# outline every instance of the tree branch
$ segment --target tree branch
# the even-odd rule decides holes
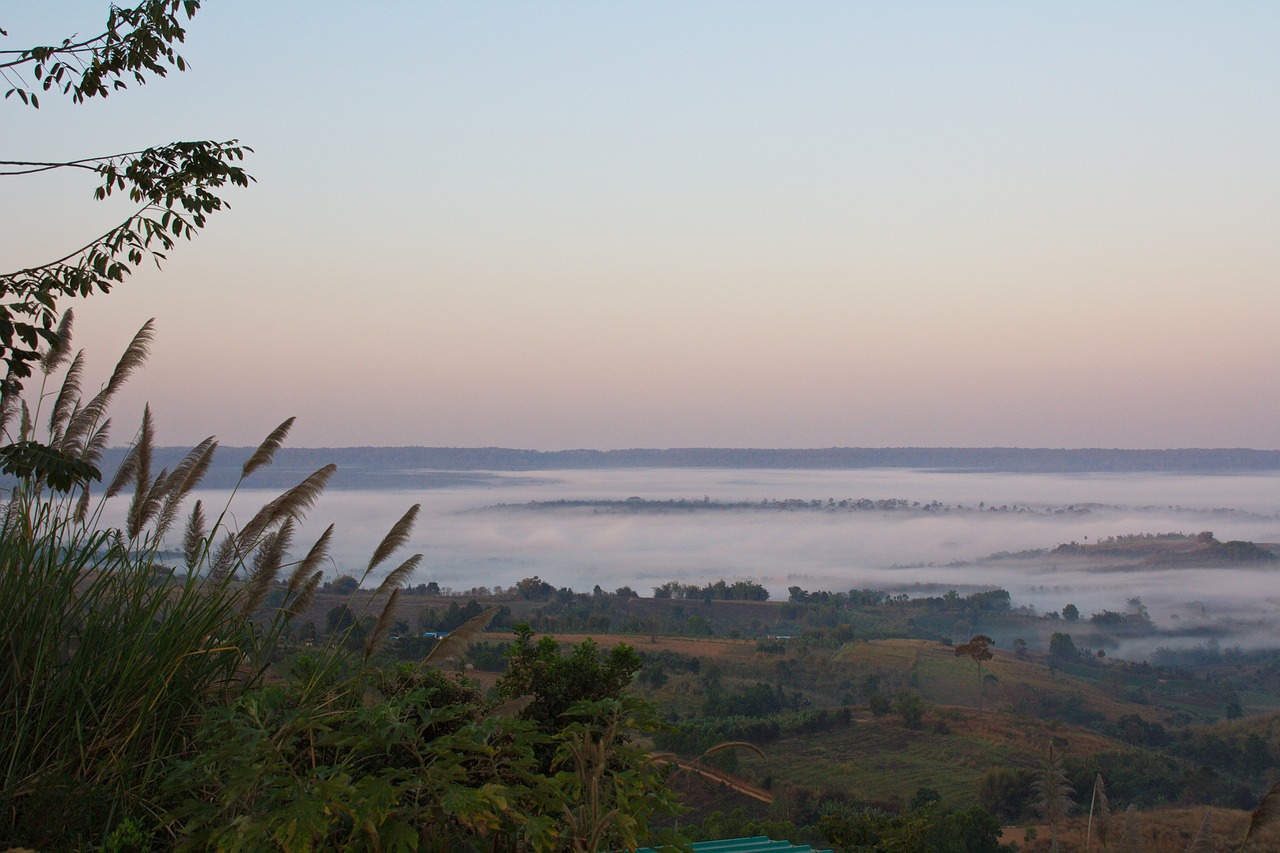
[[[8,369],[0,385],[13,392],[31,372],[42,344],[56,340],[57,299],[62,296],[86,296],[94,292],[106,293],[148,258],[158,265],[179,237],[190,239],[206,224],[208,215],[228,205],[215,192],[227,184],[246,186],[253,180],[239,164],[250,149],[234,140],[181,142],[122,155],[49,165],[44,168],[74,165],[94,171],[105,179],[94,193],[99,200],[119,191],[141,206],[134,214],[92,241],[54,261],[0,275],[0,359]]]
[[[43,91],[58,89],[78,103],[92,97],[105,97],[112,91],[127,88],[127,78],[131,76],[138,85],[145,84],[147,72],[160,77],[166,76],[170,66],[185,71],[186,63],[173,46],[185,40],[185,30],[179,19],[182,14],[189,21],[199,8],[201,0],[144,0],[131,9],[111,6],[104,32],[92,38],[74,42],[67,38],[58,46],[39,46],[17,51],[0,51],[0,55],[15,57],[0,63],[0,73],[11,85],[4,97],[16,95],[25,104],[39,108],[36,86]],[[28,68],[36,85],[20,85],[8,76],[8,72],[19,74]]]
[[[0,171],[0,176],[13,176],[34,173],[59,168],[83,168],[96,171],[96,165],[92,165],[134,157],[145,153],[145,149],[135,151],[77,159],[78,160],[52,162],[40,161],[8,160],[0,160],[0,166],[18,166],[35,167],[22,171]]]

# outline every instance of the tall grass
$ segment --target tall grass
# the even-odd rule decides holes
[[[233,681],[243,658],[249,625],[235,618],[235,592],[230,586],[210,587],[195,574],[175,575],[157,564],[149,553],[133,551],[115,531],[89,529],[24,484],[10,500],[0,535],[0,624],[5,625],[5,663],[0,669],[0,694],[6,697],[0,716],[0,806],[17,829],[38,821],[46,838],[74,837],[117,820],[123,802],[153,813],[162,807],[149,796],[166,759],[186,750],[204,707]]]
[[[210,437],[173,469],[152,473],[154,427],[149,409],[122,466],[109,481],[103,499],[133,491],[123,530],[101,524],[102,501],[93,510],[87,481],[68,491],[55,490],[36,475],[17,482],[0,509],[0,827],[0,849],[19,842],[52,850],[97,844],[108,828],[127,818],[158,827],[170,806],[163,781],[174,761],[189,756],[209,712],[259,684],[291,619],[306,610],[322,578],[331,526],[300,561],[288,557],[293,533],[335,469],[328,465],[265,505],[242,530],[228,530],[225,507],[206,528],[204,507],[197,502],[183,528],[184,567],[166,566],[158,555],[183,503],[206,471],[218,444]],[[152,332],[149,322],[128,347],[108,382],[87,400],[81,393],[84,354],[74,356],[57,393],[48,390],[51,372],[67,361],[65,351],[43,361],[45,377],[34,404],[12,399],[0,400],[0,427],[10,441],[30,441],[42,419],[42,401],[54,397],[45,443],[67,457],[96,465],[107,442],[109,400],[145,359]],[[269,462],[293,423],[291,418],[271,433],[243,468],[241,481]],[[262,604],[272,589],[282,590],[268,611]],[[389,545],[384,558],[403,543],[403,534]],[[404,583],[412,565],[387,587]],[[397,527],[404,534],[411,516]]]

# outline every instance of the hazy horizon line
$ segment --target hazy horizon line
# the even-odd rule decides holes
[[[638,448],[619,450],[529,450],[495,447],[435,447],[418,445],[362,446],[316,448],[284,447],[276,452],[272,466],[282,478],[332,463],[340,469],[333,486],[412,487],[433,472],[465,472],[526,473],[569,470],[646,469],[796,470],[823,471],[892,469],[946,471],[956,473],[1097,474],[1142,473],[1195,474],[1252,474],[1280,471],[1280,451],[1242,448],[1110,449],[916,447],[858,448]],[[255,447],[224,447],[213,462],[207,482],[238,481],[239,468]],[[182,446],[155,448],[155,465],[175,465],[186,451]],[[122,462],[125,450],[113,447],[102,456],[103,471]]]

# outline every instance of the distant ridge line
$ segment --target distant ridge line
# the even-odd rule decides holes
[[[426,476],[431,472],[457,472],[460,480],[467,480],[466,472],[534,473],[562,470],[621,468],[840,469],[896,468],[1001,473],[1255,473],[1280,471],[1280,451],[1242,448],[1192,448],[1164,450],[928,447],[791,449],[701,448],[536,451],[494,447],[464,448],[408,446],[392,447],[281,448],[272,466],[254,475],[252,485],[266,487],[292,484],[298,473],[307,473],[331,462],[340,467],[332,486],[342,488],[410,488],[440,481]],[[232,485],[253,448],[221,447],[204,485],[215,488]],[[174,464],[188,448],[162,448],[157,451],[156,467]],[[101,466],[109,478],[124,452],[115,448],[108,451]]]

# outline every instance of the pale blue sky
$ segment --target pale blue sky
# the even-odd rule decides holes
[[[350,3],[211,0],[188,27],[190,71],[80,108],[48,98],[39,112],[4,103],[0,147],[10,157],[80,156],[183,138],[239,138],[257,150],[248,165],[258,182],[167,264],[79,307],[79,339],[104,374],[136,326],[155,315],[160,334],[152,364],[117,407],[117,422],[132,423],[151,400],[165,442],[189,442],[214,432],[230,443],[254,443],[286,415],[299,415],[294,444],[500,445],[526,447],[936,445],[1277,447],[1280,290],[1280,6],[1272,3]],[[0,206],[5,268],[39,262],[110,223],[112,209],[89,202],[90,184],[74,177],[7,182]],[[2,9],[10,47],[100,28],[106,4],[79,0]]]

